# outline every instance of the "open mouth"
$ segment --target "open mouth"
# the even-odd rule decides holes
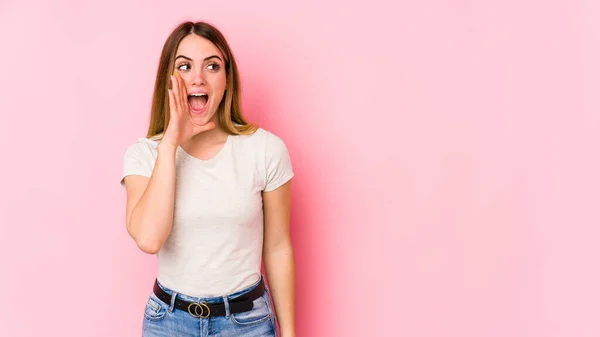
[[[208,95],[205,93],[196,93],[188,95],[188,101],[191,112],[198,114],[204,112],[205,109],[207,105],[208,99]]]

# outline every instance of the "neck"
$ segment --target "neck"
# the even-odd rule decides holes
[[[215,125],[213,129],[206,131],[197,134],[187,141],[180,145],[185,149],[189,151],[206,149],[226,142],[228,135],[224,130],[220,128],[218,121],[215,114],[211,120]]]
[[[202,132],[194,136],[188,141],[189,145],[195,146],[212,145],[223,142],[227,139],[228,134],[218,126],[210,130]]]

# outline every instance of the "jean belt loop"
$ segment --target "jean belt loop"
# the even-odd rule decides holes
[[[175,301],[178,294],[176,291],[173,291],[171,298],[170,305],[168,309],[169,313],[172,313],[174,311]]]
[[[223,296],[223,302],[224,302],[226,318],[229,318],[230,316],[230,309],[228,296]]]

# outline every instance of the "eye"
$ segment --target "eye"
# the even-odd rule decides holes
[[[183,63],[181,64],[176,68],[181,71],[189,70],[190,65],[187,63]],[[188,68],[185,68],[186,67]]]
[[[210,70],[217,71],[220,69],[220,65],[217,63],[210,63],[208,66],[209,71]]]

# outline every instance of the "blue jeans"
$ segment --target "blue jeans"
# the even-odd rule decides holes
[[[171,296],[171,303],[166,303],[157,298],[153,291],[149,296],[145,308],[142,330],[142,337],[184,337],[188,336],[193,337],[219,336],[224,337],[230,336],[249,337],[276,337],[275,329],[276,321],[270,301],[269,289],[265,287],[265,291],[262,296],[253,301],[254,305],[252,311],[230,314],[228,307],[229,301],[250,291],[260,283],[257,283],[239,292],[224,297],[201,298],[193,297],[178,293],[158,283],[161,288]],[[200,302],[204,301],[208,303],[225,302],[226,315],[203,318],[195,318],[186,311],[175,309],[174,305],[175,297],[190,302]]]

